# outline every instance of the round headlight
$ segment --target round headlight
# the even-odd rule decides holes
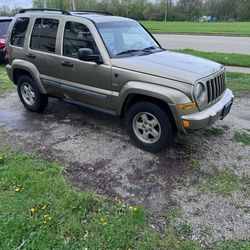
[[[197,101],[201,101],[201,100],[204,96],[205,92],[204,85],[201,83],[197,83],[194,87],[194,96]]]

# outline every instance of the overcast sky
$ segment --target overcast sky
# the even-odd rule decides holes
[[[32,7],[32,0],[0,0],[0,6],[4,6],[3,5],[7,6],[11,9],[15,8],[16,7],[27,8]]]

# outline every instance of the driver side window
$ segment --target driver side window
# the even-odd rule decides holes
[[[99,52],[93,37],[89,29],[84,25],[80,23],[74,22],[67,22],[65,26],[64,34],[63,47],[63,55],[69,57],[77,58],[78,56],[78,50],[81,48],[88,48],[92,50],[93,50],[94,54],[99,54]]]

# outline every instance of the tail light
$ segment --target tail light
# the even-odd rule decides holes
[[[4,60],[6,64],[10,64],[9,56],[8,55],[8,50],[6,46],[3,50],[4,56]]]
[[[6,40],[6,36],[0,36],[0,48],[6,47],[5,46]]]

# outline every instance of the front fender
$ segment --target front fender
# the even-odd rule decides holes
[[[125,102],[129,95],[134,94],[144,95],[147,96],[155,98],[163,101],[171,107],[172,107],[179,103],[187,103],[191,102],[190,98],[182,92],[175,89],[164,86],[154,84],[145,82],[131,81],[125,84],[122,88],[119,94],[119,99],[116,111],[118,115],[121,115],[122,109]]]
[[[29,62],[22,60],[18,59],[14,59],[16,60],[13,60],[12,64],[6,66],[10,78],[14,83],[14,73],[15,69],[19,69],[27,71],[30,74],[34,81],[41,93],[46,94],[48,94],[47,93],[44,87],[40,78],[40,74],[35,65]]]

